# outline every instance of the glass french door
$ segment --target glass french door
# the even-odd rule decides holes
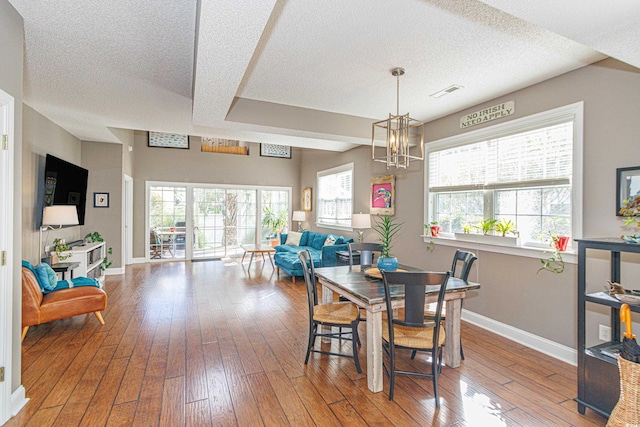
[[[232,256],[244,252],[241,245],[255,242],[256,236],[256,203],[257,197],[255,189],[213,188],[194,188],[193,219],[194,240],[193,251],[193,258],[222,257]]]
[[[173,186],[151,186],[149,190],[149,253],[151,259],[186,259],[185,247],[186,229],[187,188],[183,186],[179,187]]]
[[[247,186],[194,185],[195,184],[175,185],[167,183],[148,183],[148,209],[149,259],[154,260],[179,259],[201,259],[238,256],[245,252],[241,245],[262,243],[273,234],[263,219],[266,213],[275,212],[284,217],[287,223],[291,213],[290,208],[291,189],[279,187],[274,188]]]

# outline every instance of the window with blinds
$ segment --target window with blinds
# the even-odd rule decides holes
[[[431,221],[438,221],[442,232],[454,233],[463,231],[470,226],[473,230],[483,219],[512,220],[523,243],[540,241],[541,236],[552,234],[572,235],[572,202],[575,149],[575,116],[563,111],[557,115],[527,122],[526,118],[519,121],[518,126],[500,125],[482,130],[472,137],[464,135],[433,144],[433,148],[428,149],[427,190],[428,210],[427,217]]]
[[[317,177],[318,187],[317,202],[318,207],[317,220],[318,225],[345,227],[350,227],[351,223],[353,190],[353,162],[333,169],[318,172]]]

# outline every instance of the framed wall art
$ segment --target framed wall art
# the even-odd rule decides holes
[[[387,176],[375,177],[371,179],[370,209],[370,213],[374,215],[386,215],[384,216],[394,215],[395,211],[395,177],[392,175]]]
[[[312,211],[312,188],[308,187],[302,190],[302,210],[306,212],[308,212]]]
[[[616,210],[616,216],[622,216],[620,210],[624,204],[624,200],[631,199],[637,196],[640,196],[640,166],[633,167],[619,168],[617,169]]]
[[[109,193],[99,192],[94,192],[94,207],[97,208],[108,208],[109,206]]]
[[[286,146],[274,144],[260,143],[260,155],[266,157],[291,158],[291,146]]]
[[[154,132],[149,131],[148,146],[151,147],[172,148],[185,149],[189,149],[189,139],[188,135],[174,134],[170,133]]]

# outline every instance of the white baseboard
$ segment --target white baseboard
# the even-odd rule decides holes
[[[463,309],[461,318],[467,322],[524,345],[545,354],[577,367],[577,350],[571,348],[557,343],[547,339],[516,328],[470,311]]]
[[[120,267],[122,268],[107,268],[105,271],[105,275],[121,275],[125,273],[125,271],[124,267]]]
[[[11,398],[11,415],[16,416],[20,410],[24,407],[29,400],[29,398],[26,398],[25,389],[21,384],[12,395]]]
[[[142,264],[147,262],[145,258],[143,257],[141,258],[133,258],[132,260],[132,264]]]

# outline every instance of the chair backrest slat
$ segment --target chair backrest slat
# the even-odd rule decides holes
[[[409,272],[394,272],[382,271],[383,280],[385,291],[385,298],[387,313],[393,313],[392,300],[393,289],[400,287],[404,288],[404,319],[393,319],[392,323],[419,328],[430,327],[434,325],[440,325],[442,319],[441,314],[447,282],[451,272],[429,272],[425,271]],[[438,286],[438,296],[436,313],[434,320],[425,322],[425,297],[427,286]],[[393,336],[393,328],[390,326],[390,336]],[[437,330],[434,334],[437,339]]]
[[[475,254],[466,251],[456,250],[456,253],[454,254],[453,263],[451,269],[452,276],[467,281],[472,266],[474,262],[477,258]],[[462,262],[462,266],[458,270],[459,263]]]
[[[307,249],[299,252],[298,256],[301,262],[303,269],[303,274],[306,284],[309,308],[310,317],[312,320],[314,313],[314,308],[318,303],[317,287],[313,261],[311,257],[310,251]]]
[[[349,265],[354,266],[353,255],[355,251],[360,251],[360,265],[373,265],[373,253],[378,251],[378,255],[382,252],[383,246],[382,244],[374,243],[348,243],[349,259]]]

